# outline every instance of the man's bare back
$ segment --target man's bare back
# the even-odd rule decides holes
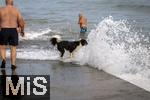
[[[84,27],[85,26],[86,28],[87,24],[87,19],[81,14],[79,14],[79,20],[78,25],[79,23],[80,27]]]
[[[13,6],[9,5],[8,5],[5,7],[0,8],[0,28],[21,28],[22,33],[24,30],[24,21],[18,9]]]
[[[17,9],[12,6],[7,6],[0,9],[0,14],[1,28],[17,28],[18,26],[18,22],[17,24],[18,20],[17,22],[18,18],[18,13]]]

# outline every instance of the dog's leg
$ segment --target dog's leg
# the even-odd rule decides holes
[[[60,56],[60,60],[63,62],[64,61],[63,56],[65,52],[66,51],[62,50]]]
[[[70,54],[70,58],[74,58],[74,52],[73,52],[71,53]]]
[[[60,57],[60,61],[64,61],[63,57]]]
[[[65,52],[65,50],[64,50],[62,51],[61,52],[61,57],[62,59]]]
[[[70,54],[70,58],[73,58],[73,54],[71,52]]]

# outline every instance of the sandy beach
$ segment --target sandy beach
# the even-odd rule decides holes
[[[82,66],[71,63],[65,63],[58,61],[47,61],[27,60],[18,60],[17,65],[19,66],[16,70],[17,75],[50,75],[51,78],[50,83],[50,100],[148,100],[150,97],[150,93],[145,91],[142,89],[125,81],[108,74],[102,71],[98,71],[97,69],[92,68],[88,66]],[[7,75],[12,73],[10,68],[8,67],[7,66],[6,71]]]

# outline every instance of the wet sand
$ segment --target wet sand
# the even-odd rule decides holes
[[[108,74],[102,71],[98,71],[97,69],[92,68],[88,66],[82,66],[71,63],[65,63],[58,61],[43,61],[23,60],[18,60],[19,61],[17,63],[18,67],[15,72],[19,75],[50,75],[51,79],[50,82],[51,99],[49,100],[149,100],[150,98],[150,93],[136,86],[125,81]],[[7,64],[6,73],[11,75],[12,72],[9,66],[9,64]],[[2,74],[0,71],[0,75]]]

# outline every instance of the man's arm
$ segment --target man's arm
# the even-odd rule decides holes
[[[22,16],[21,15],[21,14],[18,10],[18,19],[17,17],[18,21],[18,26],[21,30],[20,29],[21,33],[20,31],[21,35],[22,36],[26,35],[24,33],[25,22]]]
[[[0,8],[0,31],[1,29],[1,9],[3,8]]]
[[[80,16],[79,19],[78,24],[82,24],[81,23],[82,18]]]

